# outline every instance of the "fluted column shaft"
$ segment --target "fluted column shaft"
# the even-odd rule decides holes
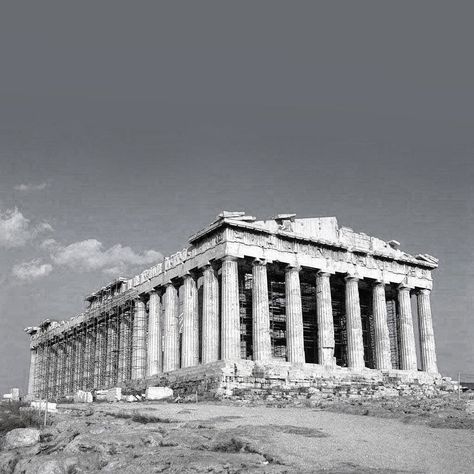
[[[103,331],[100,325],[97,325],[96,328],[95,354],[94,379],[93,388],[100,388],[101,376],[101,360],[103,356],[102,351],[103,340],[104,338]],[[78,377],[76,377],[76,390],[78,387]]]
[[[188,274],[184,276],[183,285],[183,324],[182,347],[182,352],[181,367],[189,367],[198,365],[199,361],[199,338],[198,315],[198,303],[196,282],[192,276]]]
[[[417,304],[419,328],[420,342],[421,362],[422,370],[431,373],[438,373],[436,354],[434,333],[433,329],[431,309],[430,298],[431,291],[427,289],[419,289],[417,295]]]
[[[332,303],[330,285],[330,274],[326,272],[318,272],[316,278],[316,307],[317,315],[318,337],[318,361],[320,365],[331,366],[335,365],[334,351],[335,345],[334,328],[332,308]]]
[[[399,286],[398,292],[399,310],[399,325],[400,333],[399,337],[400,343],[400,369],[405,370],[417,370],[417,361],[415,340],[413,324],[412,312],[410,294],[410,288],[403,286]]]
[[[71,335],[67,335],[65,339],[66,349],[65,373],[64,388],[64,392],[67,394],[71,392],[70,387],[71,383],[72,369],[72,357],[74,353],[73,346],[74,346],[74,342]]]
[[[286,332],[287,346],[287,361],[294,363],[305,363],[302,310],[301,295],[299,272],[299,267],[287,267],[285,275],[285,281],[287,328]]]
[[[141,379],[145,377],[146,371],[146,361],[147,357],[146,352],[146,329],[147,323],[145,303],[140,299],[136,299],[135,304],[132,338],[132,380]]]
[[[161,356],[161,346],[160,323],[160,295],[155,291],[151,291],[149,295],[148,333],[147,334],[147,369],[146,373],[148,377],[158,374],[161,370],[161,366],[160,362]]]
[[[385,291],[385,284],[382,282],[376,282],[373,288],[373,318],[374,326],[375,348],[375,369],[387,370],[392,368],[390,343],[387,316],[387,311]]]
[[[164,296],[164,342],[163,365],[163,371],[166,372],[178,369],[179,367],[179,354],[178,311],[178,297],[177,290],[172,283],[167,283],[166,290]]]
[[[238,264],[236,259],[232,257],[224,257],[222,264],[222,307],[221,346],[221,358],[224,360],[240,358],[240,325],[239,302],[238,271]]]
[[[202,327],[202,362],[203,364],[219,360],[219,290],[218,279],[215,271],[210,264],[204,268],[203,275],[203,304]]]
[[[365,368],[364,355],[364,351],[362,331],[362,325],[360,305],[358,283],[359,279],[352,276],[345,277],[346,282],[345,293],[346,315],[347,319],[346,323],[347,329],[347,346],[348,364],[349,368],[360,369]]]
[[[130,374],[131,334],[131,323],[130,316],[131,316],[129,312],[125,312],[122,316],[120,320],[120,327],[119,360],[119,371],[118,380],[121,381],[127,380],[130,378]]]
[[[37,349],[35,348],[30,350],[30,365],[29,369],[28,390],[28,395],[30,398],[34,397],[36,389],[36,385],[35,378],[37,362]]]
[[[257,361],[263,361],[271,358],[270,320],[269,313],[268,287],[267,276],[267,268],[265,262],[257,261],[254,262],[252,270],[253,281],[252,294],[252,320],[253,342],[253,359]]]
[[[108,387],[112,386],[113,382],[113,360],[115,347],[114,346],[114,330],[113,323],[111,318],[108,318],[107,329],[106,335],[107,339],[106,365],[106,386]]]

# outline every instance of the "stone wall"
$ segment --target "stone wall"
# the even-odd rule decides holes
[[[293,364],[277,361],[263,364],[245,360],[234,362],[226,362],[222,361],[175,371],[132,384],[128,384],[125,390],[142,391],[148,386],[170,386],[176,395],[185,396],[197,394],[202,397],[241,400],[279,400],[315,398],[373,398],[410,395],[426,397],[455,391],[458,387],[451,379],[432,375],[419,371],[404,371],[396,370],[384,371],[365,369],[358,371],[337,367],[330,369],[314,364]]]

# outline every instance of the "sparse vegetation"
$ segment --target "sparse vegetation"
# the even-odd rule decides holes
[[[2,437],[8,432],[17,428],[30,428],[28,427],[41,428],[43,420],[41,415],[37,411],[27,410],[21,410],[21,408],[25,408],[29,405],[21,402],[0,403],[0,437]]]

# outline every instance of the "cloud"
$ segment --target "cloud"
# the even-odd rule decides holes
[[[53,230],[50,224],[45,222],[34,225],[32,225],[31,220],[27,218],[16,208],[3,211],[0,210],[0,247],[10,248],[23,246],[29,241],[33,239],[41,233]]]
[[[62,246],[52,239],[47,239],[42,243],[42,247],[50,250],[53,263],[60,266],[66,266],[74,270],[83,271],[100,270],[106,274],[117,275],[124,272],[130,267],[140,265],[148,265],[162,260],[162,254],[154,250],[147,250],[141,254],[137,253],[129,247],[117,244],[107,249],[103,249],[103,244],[94,238],[76,242],[66,246]]]
[[[19,279],[29,281],[47,276],[53,270],[53,266],[48,263],[41,263],[40,259],[35,259],[28,262],[25,262],[15,265],[12,270],[13,275]]]
[[[49,185],[49,183],[45,182],[44,182],[37,184],[29,183],[25,184],[21,184],[14,186],[14,189],[20,191],[26,192],[42,190],[46,189]]]

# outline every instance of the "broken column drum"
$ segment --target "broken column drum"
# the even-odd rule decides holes
[[[46,319],[39,326],[26,328],[30,338],[29,397],[59,399],[80,390],[106,389],[115,386],[147,386],[178,381],[182,390],[200,378],[211,381],[232,379],[241,366],[261,384],[268,374],[282,373],[286,385],[294,370],[317,371],[319,377],[341,377],[354,373],[361,381],[365,377],[403,377],[424,377],[423,381],[439,379],[431,303],[432,271],[437,268],[437,259],[427,254],[413,256],[401,251],[397,241],[388,242],[339,226],[335,217],[299,218],[291,214],[282,214],[267,220],[258,220],[241,212],[225,211],[207,227],[192,236],[187,247],[132,278],[119,278],[87,297],[88,309],[77,316],[63,321]],[[415,338],[414,324],[418,324],[419,341]]]

